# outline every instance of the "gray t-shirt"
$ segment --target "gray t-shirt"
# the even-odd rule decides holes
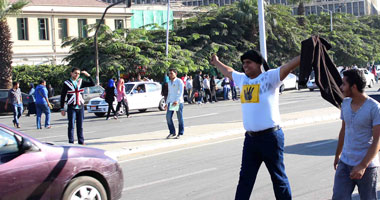
[[[341,118],[345,123],[345,133],[344,144],[342,154],[340,160],[346,164],[351,166],[355,166],[359,164],[364,158],[373,141],[373,137],[372,128],[375,126],[380,124],[380,104],[375,100],[369,97],[368,98],[359,109],[355,113],[351,108],[352,98],[344,98],[341,109]],[[380,166],[379,162],[379,158],[377,155],[372,161],[369,166],[370,167]]]
[[[22,103],[22,99],[21,101],[22,96],[20,88],[19,88],[16,90],[14,90],[13,88],[9,90],[8,94],[8,98],[10,102],[8,103],[15,104],[20,104]]]

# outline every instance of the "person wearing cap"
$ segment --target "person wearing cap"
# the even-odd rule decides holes
[[[241,91],[241,98],[244,130],[246,130],[243,151],[241,167],[239,180],[235,196],[235,200],[249,200],[260,165],[264,162],[271,176],[276,199],[286,200],[292,198],[290,186],[286,173],[283,159],[284,145],[284,134],[280,126],[279,99],[279,88],[286,76],[300,64],[300,56],[295,57],[289,62],[282,66],[275,69],[269,69],[268,65],[260,53],[254,50],[249,50],[240,57],[243,64],[242,72],[237,72],[232,68],[220,62],[217,55],[212,55],[211,59],[211,63],[219,69],[225,77],[227,77],[234,81]]]

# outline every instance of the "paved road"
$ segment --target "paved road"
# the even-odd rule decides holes
[[[135,200],[149,199],[162,200],[175,200],[179,199],[186,200],[230,200],[234,198],[240,167],[243,136],[238,136],[232,139],[183,148],[171,151],[157,152],[153,155],[127,160],[121,162],[124,173],[124,190],[122,199]],[[286,170],[292,187],[293,199],[298,200],[313,200],[330,199],[332,194],[333,180],[334,175],[333,162],[337,141],[337,137],[341,122],[336,120],[331,122],[285,129],[285,160]],[[258,175],[251,199],[265,200],[275,199],[269,174],[263,164]],[[354,199],[358,199],[358,194],[353,194]]]
[[[106,121],[104,117],[100,118],[86,111],[85,116],[84,130],[86,139],[96,139],[106,137],[117,136],[131,134],[136,134],[167,129],[165,118],[165,112],[161,112],[157,109],[153,109],[145,113],[132,112],[132,118],[121,117],[119,120],[110,120]],[[242,120],[240,103],[237,101],[222,101],[214,104],[206,104],[201,106],[195,105],[185,105],[184,111],[185,127],[203,125],[211,123],[237,122]],[[319,91],[309,92],[307,89],[298,91],[287,91],[280,96],[280,111],[282,114],[287,113],[312,109],[328,107],[331,105],[320,97]],[[52,113],[52,129],[48,130],[36,130],[35,125],[35,117],[21,117],[21,131],[22,131],[32,136],[45,141],[62,142],[67,142],[67,119],[58,113]],[[12,126],[11,120],[11,116],[0,116],[0,123]]]

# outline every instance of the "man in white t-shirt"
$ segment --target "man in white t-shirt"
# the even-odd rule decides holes
[[[278,68],[266,71],[261,68],[269,69],[265,60],[258,51],[250,50],[241,56],[241,60],[243,64],[243,73],[238,72],[219,61],[218,57],[214,54],[211,58],[211,64],[215,65],[222,73],[226,77],[231,78],[241,90],[241,98],[243,118],[243,124],[246,131],[244,143],[240,176],[235,197],[236,200],[249,200],[260,165],[264,162],[271,176],[276,199],[286,200],[291,199],[291,191],[288,179],[285,172],[285,168],[283,160],[284,144],[284,135],[280,126],[279,99],[279,87],[286,76],[300,64],[300,56],[294,58],[286,64]]]

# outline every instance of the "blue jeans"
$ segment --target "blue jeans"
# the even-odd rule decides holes
[[[13,123],[17,125],[18,127],[19,125],[19,119],[21,116],[23,112],[23,105],[21,104],[13,104]]]
[[[376,190],[377,184],[377,174],[378,168],[376,167],[367,168],[362,178],[358,180],[354,180],[350,179],[350,173],[353,167],[346,164],[341,161],[339,161],[334,180],[333,195],[332,200],[351,200],[351,197],[356,184],[358,187],[359,195],[361,200],[377,200],[377,194]]]
[[[230,87],[229,89],[226,85],[223,89],[224,100],[229,100],[229,99],[228,95],[230,91]]]
[[[83,129],[84,112],[84,108],[79,109],[75,109],[70,106],[69,105],[67,111],[69,124],[68,125],[68,135],[69,143],[74,143],[74,128],[75,122],[76,120],[76,124],[78,141],[79,144],[84,144]]]
[[[284,136],[283,131],[280,129],[271,133],[267,133],[256,136],[251,136],[245,133],[245,138],[243,150],[242,161],[240,175],[236,193],[235,200],[249,200],[256,178],[260,165],[264,162],[270,174],[276,199],[287,200],[291,200],[291,191],[289,182],[285,172],[285,167],[283,162],[284,142]]]
[[[50,125],[50,113],[51,115],[50,109],[47,104],[36,104],[37,122],[36,120],[37,125],[37,129],[41,129],[41,118],[43,112],[45,115],[45,127],[49,127]]]
[[[175,132],[175,127],[172,119],[174,112],[175,111],[170,111],[169,108],[171,103],[168,103],[167,108],[168,108],[167,110],[166,117],[167,123],[170,133],[171,134],[175,135],[176,131]],[[183,103],[179,103],[179,108],[177,112],[176,110],[179,126],[179,130],[178,135],[183,135],[184,133],[184,128],[183,111]]]

